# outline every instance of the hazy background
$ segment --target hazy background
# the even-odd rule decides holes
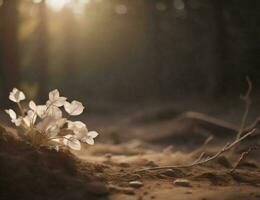
[[[7,96],[11,88],[15,86],[23,89],[31,97],[36,97],[40,100],[46,100],[47,91],[57,88],[65,95],[93,105],[125,103],[134,104],[138,102],[167,101],[175,101],[183,99],[191,101],[197,97],[212,99],[217,99],[228,96],[237,96],[246,89],[245,76],[249,75],[254,85],[254,91],[256,95],[260,87],[260,22],[260,0],[254,0],[88,0],[0,0],[0,91],[1,105],[6,104]]]

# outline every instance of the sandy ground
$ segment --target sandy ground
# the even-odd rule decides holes
[[[232,172],[232,166],[236,163],[242,152],[255,145],[259,145],[259,136],[248,137],[237,149],[232,156],[228,153],[205,165],[183,169],[152,170],[142,171],[138,170],[152,167],[187,164],[192,162],[198,158],[201,152],[205,152],[205,157],[213,155],[221,149],[228,141],[232,141],[238,130],[238,125],[203,115],[198,115],[193,112],[181,113],[174,108],[167,107],[163,109],[154,109],[147,111],[115,116],[95,117],[91,116],[88,120],[91,128],[97,130],[102,133],[94,146],[85,145],[81,152],[55,152],[47,150],[36,151],[26,144],[15,137],[9,137],[7,132],[16,132],[11,129],[1,130],[0,149],[0,199],[51,199],[79,199],[144,200],[152,199],[165,200],[171,199],[176,200],[249,200],[260,199],[260,186],[259,149],[249,154],[240,164],[236,170]],[[174,182],[179,182],[185,180],[185,186]],[[205,145],[205,141],[211,137],[210,141]],[[138,185],[133,185],[133,181],[138,181]]]
[[[192,158],[190,155],[168,151],[166,152],[153,150],[145,148],[133,148],[126,145],[111,146],[107,145],[98,145],[85,152],[78,153],[79,158],[95,164],[101,168],[102,170],[96,174],[107,183],[108,187],[120,187],[115,193],[113,190],[108,198],[117,200],[122,199],[130,200],[139,199],[173,199],[180,200],[184,199],[203,200],[214,200],[221,199],[225,200],[260,199],[260,171],[256,162],[252,160],[244,162],[236,171],[231,173],[232,163],[223,157],[206,165],[187,169],[165,170],[138,172],[134,171],[147,167],[173,165],[187,163],[191,162]],[[187,187],[179,186],[173,183],[179,179],[185,179],[191,184]],[[144,185],[139,188],[131,188],[130,181],[139,181]],[[102,154],[110,149],[109,154]]]

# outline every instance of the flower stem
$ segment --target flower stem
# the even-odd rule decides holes
[[[16,103],[18,104],[18,107],[22,116],[24,117],[24,112],[22,107],[20,103],[21,102]]]

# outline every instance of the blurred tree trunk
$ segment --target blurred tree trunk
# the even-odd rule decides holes
[[[149,77],[150,79],[148,80],[151,85],[148,86],[154,89],[151,89],[151,90],[153,94],[151,95],[155,95],[155,96],[160,98],[162,95],[162,89],[163,91],[161,79],[164,61],[163,63],[163,57],[162,53],[163,49],[161,42],[161,34],[160,21],[161,19],[157,10],[156,9],[155,5],[156,1],[147,1],[147,32],[149,45],[148,43],[148,52],[150,52],[149,59],[149,68],[150,66],[149,73]]]
[[[46,97],[48,88],[47,88],[49,83],[48,82],[48,38],[47,17],[47,11],[46,4],[45,0],[41,0],[43,1],[39,4],[39,13],[38,18],[39,16],[39,22],[37,32],[37,41],[36,54],[35,56],[36,60],[37,72],[37,76],[39,84],[39,100],[43,101]]]
[[[74,94],[78,92],[79,91],[75,90],[76,85],[74,84],[78,81],[75,81],[75,77],[77,70],[76,62],[76,58],[77,52],[76,54],[77,46],[77,34],[76,36],[77,29],[75,17],[71,9],[67,8],[66,7],[63,11],[64,25],[63,23],[64,43],[64,56],[63,65],[65,69],[65,81],[70,90],[70,94]]]
[[[13,87],[18,87],[19,85],[20,76],[19,69],[19,64],[18,41],[18,9],[17,11],[18,4],[18,0],[6,0],[3,4],[1,9],[2,9],[1,13],[2,27],[1,34],[2,50],[2,67],[1,72],[2,76],[4,100],[6,100],[9,92]]]
[[[215,91],[214,93],[217,95],[219,94],[223,94],[227,88],[226,77],[226,70],[229,66],[228,65],[228,46],[227,42],[228,38],[226,23],[224,16],[224,7],[225,5],[224,0],[214,0],[213,3],[215,9],[215,13],[216,33],[216,46],[217,66],[216,80],[217,80]]]
[[[0,102],[3,102],[4,98],[3,100],[3,94],[4,86],[3,88],[4,83],[3,78],[3,6],[0,6]]]

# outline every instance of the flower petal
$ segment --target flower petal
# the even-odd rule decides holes
[[[46,112],[47,116],[52,117],[56,119],[62,118],[62,112],[58,107],[54,106],[50,106],[47,110]]]
[[[74,150],[80,150],[81,148],[81,143],[78,141],[80,140],[78,140],[71,135],[66,135],[64,138],[64,142],[63,140],[64,145],[68,146],[69,147]]]
[[[50,124],[45,131],[45,132],[48,136],[52,138],[57,136],[60,130],[60,129],[57,124]]]
[[[85,140],[86,143],[90,145],[94,145],[94,139],[91,137],[87,137]]]
[[[68,129],[72,131],[76,134],[79,134],[80,133],[82,129],[86,129],[87,130],[86,126],[83,122],[79,121],[71,122],[73,121],[68,121]]]
[[[46,114],[47,108],[47,106],[45,105],[41,105],[37,106],[36,112],[37,114],[40,118],[44,118]]]
[[[37,115],[34,111],[30,110],[27,112],[27,114],[23,119],[24,122],[27,127],[30,127],[35,124],[37,117]]]
[[[67,121],[67,119],[65,118],[60,118],[58,119],[57,119],[56,123],[60,129],[61,128],[65,125],[65,124]]]
[[[95,131],[90,131],[90,133],[89,131],[87,135],[92,138],[96,138],[99,134]]]
[[[34,101],[30,101],[29,104],[29,108],[35,111],[36,111],[37,107]]]
[[[68,145],[71,149],[76,150],[80,150],[81,148],[81,144],[77,139],[73,138],[73,140],[68,142]]]
[[[66,101],[67,98],[65,97],[60,97],[59,91],[56,89],[52,91],[49,94],[49,99],[46,104],[48,105],[46,106],[55,106],[59,107],[63,106]]]
[[[77,139],[82,140],[84,141],[85,140],[83,139],[87,137],[88,129],[85,127],[82,128],[76,131],[74,129],[75,136]]]
[[[64,107],[67,113],[73,116],[79,115],[83,112],[84,108],[84,107],[81,102],[77,101],[73,100],[75,101],[70,102],[72,103],[66,102],[65,101]]]
[[[17,118],[17,116],[15,112],[13,111],[15,110],[9,109],[4,111],[9,115],[12,120]]]
[[[29,128],[31,126],[31,122],[29,118],[28,117],[24,117],[23,120],[24,124]]]
[[[12,120],[12,121],[16,126],[20,126],[22,121],[22,120],[23,119],[20,118],[16,119]]]
[[[75,122],[71,121],[68,121],[68,129],[70,129],[70,130],[74,128],[82,128],[87,126],[82,122],[80,121],[73,121]]]
[[[10,100],[17,103],[20,102],[20,101],[25,99],[25,96],[23,92],[18,90],[17,88],[12,88],[14,89],[10,92],[9,97]]]
[[[58,98],[59,96],[59,92],[56,88],[54,91],[53,89],[50,93],[49,91],[49,99],[52,101]]]
[[[69,139],[73,136],[69,134],[69,135],[64,136],[63,143],[66,147],[68,144]]]

